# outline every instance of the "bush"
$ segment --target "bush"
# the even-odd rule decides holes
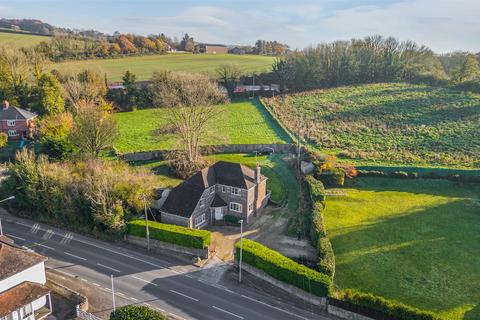
[[[312,202],[319,202],[324,203],[326,198],[324,186],[322,182],[316,179],[312,176],[308,174],[305,178],[305,180],[310,196],[310,198]]]
[[[209,231],[189,228],[180,226],[149,221],[149,230],[150,238],[186,247],[201,249],[208,247],[211,242],[211,234]],[[135,236],[146,237],[145,219],[140,219],[128,222],[128,233]]]
[[[263,271],[272,277],[276,279],[299,288],[320,297],[327,297],[332,291],[332,280],[326,275],[318,272],[296,262],[252,240],[243,239],[243,262]],[[240,243],[236,242],[236,258],[238,261]]]
[[[311,216],[310,237],[313,243],[316,244],[319,238],[324,237],[326,237],[326,231],[324,225],[323,211],[324,207],[322,203],[317,202],[313,204]]]
[[[319,272],[326,274],[333,279],[335,272],[335,258],[332,246],[330,240],[326,236],[318,238],[317,250],[318,248],[319,260],[318,266],[317,268]]]
[[[2,148],[6,146],[8,141],[8,137],[7,133],[1,132],[0,135],[0,148]]]
[[[112,311],[109,319],[112,320],[167,320],[168,318],[156,311],[149,308],[145,306],[133,305],[127,305],[129,306],[124,306],[117,309],[114,314]]]
[[[345,177],[345,171],[341,168],[334,168],[324,171],[319,174],[317,174],[315,178],[316,178],[322,182],[325,186],[334,187],[339,187],[344,185]]]
[[[225,215],[224,217],[224,221],[228,224],[236,226],[240,226],[239,220],[242,219],[236,216],[230,215]]]
[[[340,299],[354,304],[373,309],[400,320],[440,320],[440,318],[433,313],[406,305],[393,300],[389,300],[378,296],[349,289],[348,289],[341,293]]]

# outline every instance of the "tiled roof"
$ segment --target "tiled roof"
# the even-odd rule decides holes
[[[47,258],[34,252],[28,251],[22,248],[15,246],[8,237],[7,241],[0,239],[0,280],[7,278],[15,274],[47,260]]]
[[[222,161],[219,161],[213,165],[198,172],[178,186],[173,188],[161,209],[161,211],[180,216],[186,217],[190,217],[194,210],[199,200],[205,189],[218,184],[245,189],[249,189],[255,185],[255,175],[254,170],[242,164]],[[268,179],[263,175],[260,176],[261,181]]]
[[[42,284],[26,281],[4,292],[0,293],[0,317],[6,316],[18,309],[46,295],[50,292],[50,289]]]
[[[26,120],[34,118],[38,116],[36,114],[26,110],[17,107],[13,107],[11,106],[9,107],[0,109],[0,120],[13,120],[22,119]]]

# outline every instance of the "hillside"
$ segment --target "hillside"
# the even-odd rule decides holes
[[[480,167],[480,136],[479,132],[480,114],[480,95],[449,90],[441,88],[418,85],[387,83],[330,89],[307,92],[265,100],[268,105],[290,129],[294,128],[293,116],[304,117],[308,139],[314,142],[319,149],[335,153],[341,157],[353,159],[358,163],[407,164],[470,167]]]
[[[227,63],[233,63],[240,66],[245,72],[260,72],[270,69],[275,58],[256,55],[211,54],[187,54],[175,53],[177,54],[155,55],[140,56],[112,59],[106,59],[74,61],[63,62],[51,65],[50,69],[55,69],[66,72],[77,71],[88,69],[94,70],[102,73],[106,73],[109,81],[121,81],[121,78],[125,71],[129,70],[135,74],[138,80],[148,80],[154,71],[167,70],[214,74],[215,70],[219,65]]]
[[[15,33],[7,32],[0,31],[0,47],[18,48],[27,47],[33,47],[43,41],[50,41],[51,37],[28,34]]]
[[[211,145],[226,144],[284,143],[290,141],[288,136],[268,114],[260,104],[247,101],[222,105],[218,106],[218,116],[210,126],[206,143]],[[167,108],[154,108],[127,112],[115,113],[121,136],[115,144],[116,149],[122,153],[141,151],[179,148],[175,134],[158,132],[159,129],[166,126],[168,122],[166,116]]]

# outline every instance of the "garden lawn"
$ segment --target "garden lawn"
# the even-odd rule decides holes
[[[356,185],[345,189],[347,197],[328,197],[325,218],[328,235],[332,242],[336,258],[336,266],[335,285],[341,288],[354,288],[397,300],[413,306],[437,312],[446,319],[480,319],[480,185],[455,183],[445,180],[404,180],[380,178],[356,178]]]
[[[17,33],[3,32],[0,29],[0,47],[13,48],[19,49],[20,48],[28,48],[33,47],[37,45],[43,41],[49,41],[53,38],[47,36],[43,36],[28,34],[21,34]]]
[[[239,102],[217,106],[219,115],[211,123],[206,140],[207,144],[215,145],[224,144],[246,144],[269,143],[285,143],[291,141],[283,130],[270,116],[261,104],[255,100]],[[155,108],[126,112],[121,112],[114,115],[119,125],[120,137],[115,144],[116,149],[121,153],[126,153],[138,151],[174,149],[179,149],[177,138],[174,134],[157,134],[157,130],[168,123],[167,116],[168,109],[162,108]]]
[[[162,70],[181,71],[192,73],[203,73],[214,75],[218,66],[230,63],[237,65],[246,73],[250,73],[254,72],[258,73],[270,70],[273,62],[275,58],[258,55],[211,54],[195,54],[171,53],[173,54],[139,56],[109,59],[100,59],[76,61],[70,61],[51,64],[50,69],[56,69],[65,72],[77,72],[87,69],[106,74],[109,82],[116,81],[122,81],[122,75],[128,70],[132,72],[137,76],[137,80],[149,80],[153,72]]]

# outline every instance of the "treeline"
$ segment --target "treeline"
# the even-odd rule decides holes
[[[25,31],[33,33],[48,35],[53,35],[57,28],[49,24],[36,19],[8,19],[2,18],[0,21],[0,28],[9,29],[15,31]]]
[[[273,41],[257,40],[254,46],[236,46],[230,49],[229,48],[229,53],[236,54],[250,54],[259,55],[276,56],[280,56],[284,55],[290,51],[289,46],[285,44],[281,43],[277,41]]]
[[[466,53],[457,53],[441,56],[437,55],[427,47],[418,45],[410,41],[401,42],[392,37],[372,36],[361,39],[353,39],[349,41],[337,41],[329,43],[322,43],[315,47],[310,47],[302,51],[295,51],[276,61],[273,66],[273,74],[282,87],[297,91],[319,88],[325,88],[346,85],[382,82],[395,82],[402,81],[415,83],[442,84],[453,84],[458,85],[466,81],[478,80],[479,72],[478,61],[475,55]]]

